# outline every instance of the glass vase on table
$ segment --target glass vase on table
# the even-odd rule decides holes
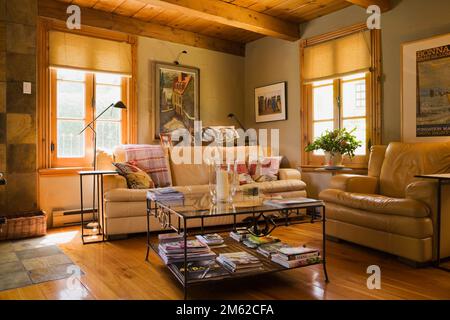
[[[209,190],[211,198],[211,202],[214,204],[221,203],[232,203],[234,195],[236,194],[237,186],[236,163],[223,163],[218,161],[214,161],[209,163],[208,167],[209,181]]]

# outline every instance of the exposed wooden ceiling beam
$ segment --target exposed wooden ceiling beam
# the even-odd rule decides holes
[[[206,49],[228,53],[241,56],[245,56],[245,45],[241,43],[207,36],[183,30],[148,22],[146,22],[136,19],[122,16],[97,10],[81,7],[81,21],[82,25],[118,31],[134,35],[149,37]],[[68,17],[66,12],[67,8],[67,4],[52,0],[39,0],[38,12],[40,16],[65,21]]]
[[[389,11],[392,7],[390,1],[391,0],[345,0],[348,2],[362,7],[366,9],[371,5],[375,5],[379,6],[382,12],[384,12]]]
[[[246,8],[231,4],[218,0],[138,0],[140,1],[158,7],[180,11],[182,14],[246,30],[265,35],[292,41],[298,40],[300,37],[299,25],[276,18],[272,16],[254,11]]]

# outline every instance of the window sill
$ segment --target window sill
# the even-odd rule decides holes
[[[79,171],[86,171],[93,170],[93,168],[91,167],[70,167],[66,168],[49,168],[37,170],[40,177],[65,176],[77,176]]]

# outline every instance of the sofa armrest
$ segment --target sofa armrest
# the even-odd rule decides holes
[[[348,192],[370,194],[377,194],[378,184],[378,180],[376,177],[372,177],[359,175],[345,174],[337,175],[331,178],[330,185],[330,189],[336,189]]]
[[[118,175],[105,175],[104,178],[104,183],[103,187],[104,193],[114,189],[127,189],[128,187],[125,177]]]
[[[296,170],[297,169],[284,168],[283,169],[279,169],[279,179],[282,180],[301,180],[301,175],[300,171]]]
[[[406,187],[405,194],[405,198],[420,201],[426,204],[430,209],[432,213],[431,216],[435,222],[435,217],[437,213],[437,197],[438,183],[435,181],[416,181],[411,183]]]

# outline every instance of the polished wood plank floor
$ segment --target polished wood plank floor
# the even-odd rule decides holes
[[[322,269],[320,265],[255,278],[217,283],[212,283],[190,289],[190,299],[298,299],[302,300],[315,299],[450,299],[450,273],[429,267],[416,269],[400,263],[393,256],[348,243],[327,242],[329,283],[325,284]],[[154,253],[151,254],[150,263],[144,262],[146,237],[139,236],[124,240],[83,246],[79,238],[78,228],[51,229],[50,236],[62,238],[60,247],[84,272],[79,281],[74,280],[71,287],[67,285],[67,280],[53,281],[27,287],[0,292],[0,300],[5,299],[183,299],[183,289]],[[321,246],[321,231],[320,224],[313,225],[300,225],[276,229],[274,234],[289,243]],[[368,276],[366,270],[369,265],[378,265],[381,269],[381,290],[368,290],[366,283]]]

